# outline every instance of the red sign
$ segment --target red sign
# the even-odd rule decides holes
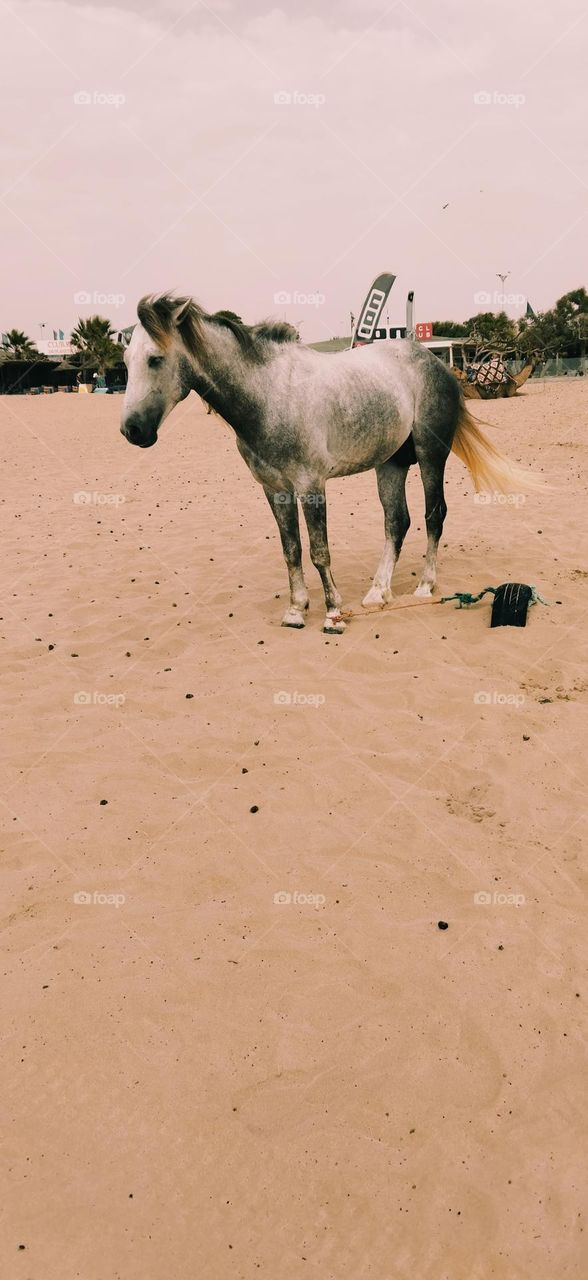
[[[433,327],[432,322],[424,322],[422,323],[417,323],[415,327],[415,336],[418,341],[426,341],[432,339],[433,336],[432,331]]]

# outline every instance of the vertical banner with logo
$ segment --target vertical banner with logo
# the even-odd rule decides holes
[[[374,280],[361,309],[352,335],[351,348],[369,343],[373,340],[374,334],[388,296],[396,278],[392,273],[383,273]]]

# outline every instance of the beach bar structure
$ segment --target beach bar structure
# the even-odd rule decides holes
[[[93,375],[98,371],[90,367],[82,369],[67,358],[52,359],[39,357],[27,360],[17,360],[0,353],[0,394],[33,394],[57,392],[75,392],[79,391],[78,376],[81,370],[84,384],[88,384],[88,390],[93,390]],[[106,370],[106,384],[109,391],[125,389],[127,377],[126,367],[122,362]]]

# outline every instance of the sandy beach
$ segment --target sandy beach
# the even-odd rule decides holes
[[[121,397],[61,395],[1,398],[4,735],[1,784],[4,881],[2,1093],[7,1122],[0,1272],[8,1280],[254,1280],[581,1280],[588,1266],[581,1183],[586,1143],[586,871],[579,857],[586,813],[580,743],[586,728],[587,559],[582,516],[587,491],[586,388],[582,381],[530,382],[518,398],[471,406],[505,453],[543,474],[554,489],[519,502],[477,502],[464,467],[450,459],[438,596],[516,580],[536,585],[551,605],[532,608],[526,629],[490,629],[489,599],[468,610],[429,604],[352,619],[343,637],[324,636],[321,582],[307,559],[312,611],[304,632],[280,628],[288,591],[277,531],[264,496],[237,453],[231,431],[192,395],[174,412],[151,451],[132,449],[118,433]],[[328,492],[333,570],[347,606],[358,610],[382,549],[383,525],[373,472],[331,483]],[[408,485],[412,524],[394,579],[395,596],[411,600],[425,545],[422,487],[414,469]]]

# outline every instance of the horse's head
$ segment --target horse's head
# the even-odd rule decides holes
[[[135,326],[130,343],[125,352],[128,380],[123,405],[121,433],[133,444],[146,449],[156,443],[159,426],[176,405],[187,396],[193,385],[191,378],[191,365],[186,347],[185,326],[189,318],[191,299],[143,299],[138,306],[139,323]]]
[[[206,313],[192,298],[176,298],[166,294],[142,298],[137,307],[138,321],[125,355],[128,372],[128,380],[123,408],[121,432],[132,443],[145,449],[156,443],[159,426],[175,406],[193,389],[210,404],[213,391],[213,405],[233,424],[233,386],[243,387],[251,370],[273,358],[279,346],[299,340],[299,335],[294,327],[284,322],[264,322],[252,327],[245,324],[231,312]],[[249,390],[250,402],[255,405],[255,395]],[[242,405],[237,396],[239,413],[242,418]]]

